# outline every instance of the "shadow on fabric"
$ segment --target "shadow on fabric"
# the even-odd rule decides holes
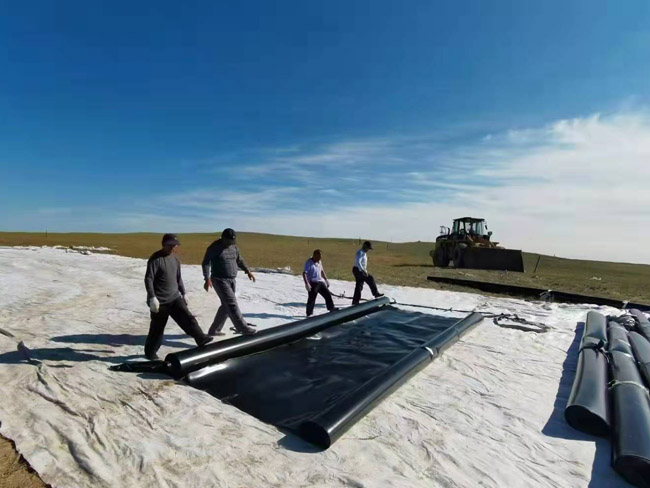
[[[38,364],[43,361],[68,361],[73,362],[102,361],[112,363],[121,363],[128,360],[140,357],[142,355],[118,356],[100,356],[96,354],[98,352],[109,353],[113,351],[74,349],[69,347],[61,348],[47,348],[29,349],[24,347],[17,350],[0,354],[0,364]]]
[[[115,354],[114,349],[88,349],[68,347],[39,348],[33,349],[25,346],[22,342],[17,345],[17,350],[0,354],[0,364],[19,364],[23,363],[38,364],[43,361],[65,361],[74,362],[101,361],[113,364],[120,364],[126,361],[143,358],[143,354],[102,356],[98,354]],[[117,334],[74,334],[70,335],[51,337],[51,341],[60,343],[73,344],[105,345],[114,348],[125,346],[144,346],[147,335]],[[164,336],[162,345],[170,347],[181,348],[194,347],[193,340],[185,334],[170,334]],[[182,342],[178,339],[188,339],[188,342]],[[54,367],[66,367],[61,364]]]
[[[144,346],[147,335],[117,334],[73,334],[75,335],[58,336],[50,338],[52,342],[83,344],[101,344],[116,347],[120,347],[125,345]],[[163,340],[164,346],[185,348],[194,346],[193,341],[188,335],[182,334],[165,334]],[[190,342],[181,342],[177,339],[188,339]]]
[[[304,309],[306,306],[306,301],[304,302],[294,302],[280,303],[276,303],[277,305],[287,307],[298,307]],[[315,309],[326,309],[326,305],[323,303],[316,303],[315,305]],[[333,296],[333,297],[334,299],[339,297]]]
[[[243,313],[244,318],[251,318],[264,319],[277,318],[291,320],[301,319],[305,316],[285,315],[278,314],[262,313]]]
[[[325,448],[313,444],[301,438],[287,429],[278,429],[286,435],[278,441],[278,445],[292,452],[312,454],[317,453],[324,452]]]
[[[577,441],[591,441],[595,443],[596,450],[592,467],[591,478],[588,487],[593,488],[632,487],[611,468],[611,445],[608,439],[584,433],[572,428],[565,420],[564,413],[571,391],[577,368],[579,347],[585,326],[584,322],[578,322],[575,329],[575,334],[571,344],[568,349],[563,364],[563,369],[556,396],[553,411],[542,431],[546,436]]]

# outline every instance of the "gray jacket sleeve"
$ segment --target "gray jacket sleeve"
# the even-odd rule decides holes
[[[177,279],[178,284],[178,288],[181,294],[182,295],[186,295],[186,293],[181,273],[181,263],[179,259],[177,259],[178,264]]]
[[[157,260],[150,260],[147,265],[147,268],[144,281],[147,294],[147,304],[151,298],[155,296],[154,287],[154,278],[156,273],[158,269],[158,264]]]
[[[237,256],[236,260],[238,267],[247,273],[249,273],[249,270],[244,260],[241,256],[237,247]]]
[[[210,278],[211,264],[211,253],[212,245],[210,245],[206,250],[202,263],[202,267],[203,275],[206,280]]]

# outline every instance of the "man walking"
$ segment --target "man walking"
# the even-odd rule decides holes
[[[378,290],[373,276],[367,272],[367,253],[373,249],[371,242],[365,241],[362,246],[362,248],[358,250],[355,256],[355,263],[353,268],[353,272],[356,282],[352,304],[355,305],[359,304],[364,283],[368,284],[373,295],[376,298],[383,296]]]
[[[188,309],[185,287],[181,275],[181,263],[177,256],[177,249],[180,244],[175,234],[165,234],[162,239],[162,249],[156,252],[149,258],[144,281],[147,294],[147,300],[151,313],[151,320],[149,332],[145,344],[145,356],[152,361],[158,359],[157,352],[161,345],[166,324],[170,315],[183,331],[194,339],[197,345],[201,346],[211,342],[212,338],[203,333],[196,319]]]
[[[321,257],[321,251],[317,248],[313,253],[312,257],[305,262],[303,274],[303,279],[305,283],[305,287],[308,293],[308,298],[306,310],[307,317],[312,315],[317,295],[320,294],[325,300],[328,311],[336,311],[329,288],[329,282],[322,266]]]
[[[203,273],[205,281],[204,288],[207,292],[212,285],[219,297],[221,304],[216,314],[208,333],[210,335],[224,335],[222,331],[225,321],[229,317],[236,331],[242,334],[249,335],[257,332],[251,325],[246,323],[238,306],[235,293],[236,289],[236,278],[238,269],[242,269],[248,276],[250,280],[255,281],[255,277],[249,270],[240,254],[236,244],[236,234],[233,229],[227,228],[222,233],[221,238],[213,242],[207,249],[202,264]]]

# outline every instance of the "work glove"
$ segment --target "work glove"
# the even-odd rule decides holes
[[[160,303],[158,299],[154,296],[149,301],[149,306],[150,310],[154,313],[158,313],[160,309]]]

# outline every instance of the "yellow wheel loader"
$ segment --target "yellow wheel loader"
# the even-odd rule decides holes
[[[465,268],[524,272],[522,252],[518,250],[506,249],[491,241],[492,232],[487,230],[487,225],[484,219],[469,217],[454,219],[452,228],[441,226],[441,234],[437,237],[435,248],[430,253],[435,267],[447,267],[451,264],[454,268]]]

